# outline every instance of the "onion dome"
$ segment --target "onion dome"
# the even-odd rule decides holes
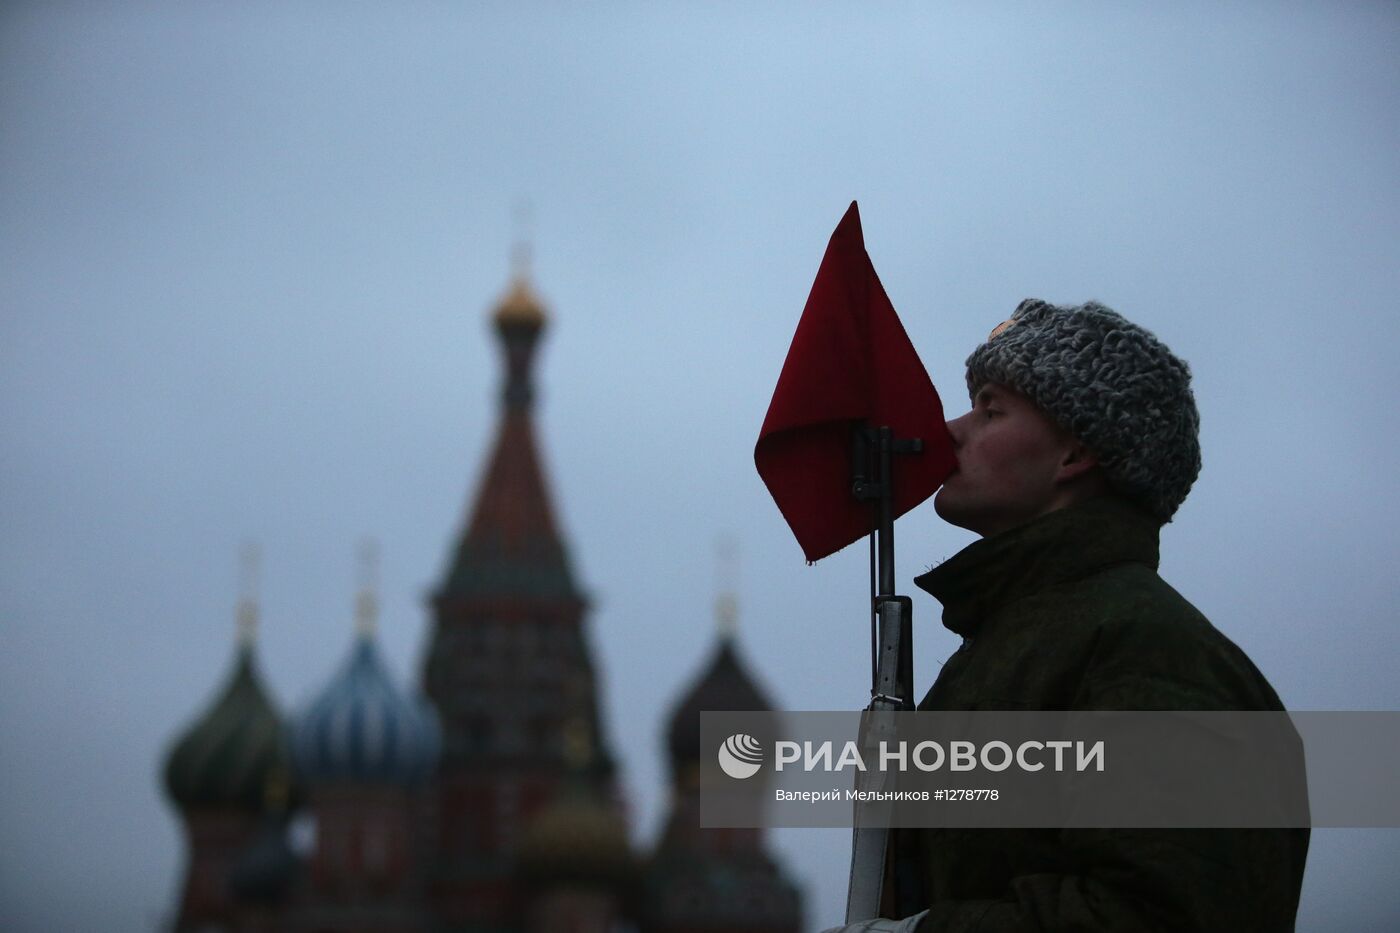
[[[547,321],[548,316],[542,301],[534,291],[525,275],[521,273],[515,276],[509,289],[497,306],[493,315],[494,324],[498,329],[517,328],[536,330],[541,329]]]
[[[575,786],[564,790],[559,799],[540,812],[528,825],[518,851],[519,869],[523,878],[530,883],[575,883],[614,888],[626,885],[634,879],[637,869],[621,815],[590,794]]]
[[[527,825],[517,852],[517,869],[523,881],[537,887],[555,884],[578,884],[620,891],[635,881],[639,869],[631,849],[624,819],[618,808],[604,799],[595,781],[590,780],[592,745],[587,725],[579,718],[566,727],[566,751],[570,772],[557,798],[534,816]]]
[[[499,331],[518,330],[537,332],[546,324],[548,316],[543,303],[531,286],[529,281],[530,247],[524,240],[517,243],[513,251],[512,261],[514,272],[510,287],[495,309],[492,320]]]
[[[414,784],[429,776],[436,763],[441,740],[437,720],[430,707],[405,695],[394,684],[377,650],[373,629],[375,608],[373,595],[366,589],[357,599],[357,634],[348,662],[298,721],[293,734],[292,751],[299,773],[312,783],[345,782]]]
[[[734,602],[732,596],[722,596],[718,605],[721,632],[716,650],[702,672],[677,703],[669,721],[667,745],[674,774],[689,766],[697,766],[701,758],[700,737],[700,713],[708,711],[743,711],[748,710],[771,711],[771,704],[739,657],[734,632]]]
[[[293,753],[300,774],[313,783],[339,781],[413,784],[428,776],[436,762],[440,740],[436,719],[427,707],[406,697],[394,686],[371,635],[358,635],[347,664],[299,721],[293,735]]]
[[[263,808],[265,791],[271,782],[286,782],[291,772],[285,749],[283,725],[259,678],[254,660],[253,631],[256,621],[256,603],[245,595],[239,606],[239,643],[231,676],[212,704],[175,743],[167,759],[164,774],[167,791],[181,809],[229,807],[256,812]]]

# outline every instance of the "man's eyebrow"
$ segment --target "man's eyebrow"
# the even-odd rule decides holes
[[[981,403],[990,403],[998,398],[999,394],[995,386],[988,384],[978,390],[973,400],[974,405]]]

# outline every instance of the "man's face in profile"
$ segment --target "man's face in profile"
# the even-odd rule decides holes
[[[935,497],[935,509],[942,519],[986,537],[1013,528],[1063,505],[1063,465],[1076,446],[1072,437],[1059,427],[1024,395],[993,382],[978,389],[970,412],[948,423],[958,464]]]

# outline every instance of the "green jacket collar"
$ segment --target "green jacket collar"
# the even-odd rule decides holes
[[[1098,497],[1070,508],[1054,511],[1006,532],[976,541],[943,563],[915,579],[915,583],[943,603],[943,625],[967,638],[975,634],[983,619],[1010,602],[1056,584],[1080,578],[1112,564],[1136,561],[1157,568],[1159,524],[1147,514],[1115,497]]]

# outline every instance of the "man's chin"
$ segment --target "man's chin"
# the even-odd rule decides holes
[[[956,488],[950,489],[946,484],[936,495],[933,503],[936,514],[947,523],[974,533],[982,537],[987,536],[987,515],[984,510],[980,510],[961,496]]]
[[[968,519],[967,511],[958,500],[957,491],[951,490],[946,484],[936,493],[933,504],[935,512],[944,521],[959,527],[968,528],[965,523]]]

